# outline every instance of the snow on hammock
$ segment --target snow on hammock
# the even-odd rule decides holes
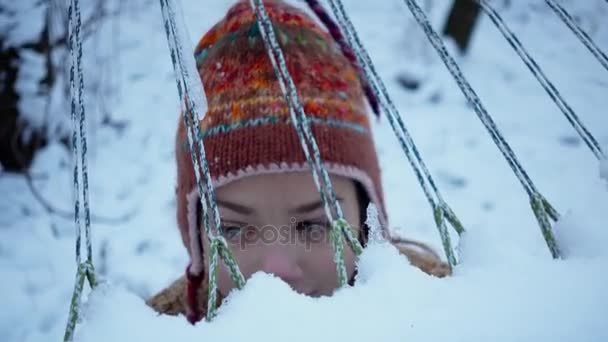
[[[364,250],[359,263],[359,277],[354,287],[338,290],[333,296],[316,299],[297,294],[284,282],[267,274],[256,273],[241,290],[232,292],[211,323],[203,321],[193,327],[182,317],[158,316],[144,304],[142,299],[119,287],[100,285],[93,291],[84,307],[82,322],[77,326],[75,341],[86,342],[117,341],[276,341],[288,339],[294,341],[479,341],[530,341],[563,340],[599,341],[608,339],[608,330],[605,325],[608,314],[608,298],[608,277],[597,277],[606,271],[608,251],[600,241],[608,241],[608,231],[586,231],[575,215],[566,215],[556,230],[568,259],[555,261],[545,255],[531,255],[519,248],[515,242],[489,234],[469,239],[466,235],[462,241],[463,263],[449,279],[439,279],[428,276],[412,266],[391,246],[375,243]]]

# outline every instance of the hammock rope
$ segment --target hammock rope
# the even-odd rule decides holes
[[[371,87],[368,80],[365,76],[365,72],[357,60],[357,58],[350,46],[345,40],[338,25],[334,22],[321,4],[316,0],[305,0],[309,7],[326,27],[336,43],[337,42],[346,58],[357,71],[362,84],[363,91],[366,96],[373,111],[376,116],[380,116],[380,111],[378,98]]]
[[[219,257],[223,260],[237,289],[243,288],[245,280],[231,251],[221,233],[221,222],[201,133],[199,111],[206,112],[207,105],[203,88],[190,77],[198,77],[192,58],[187,58],[176,19],[175,5],[169,0],[160,0],[161,10],[181,104],[186,108],[182,112],[187,132],[188,143],[203,211],[203,225],[210,245],[208,310],[206,319],[210,320],[216,315],[217,270],[219,266]],[[447,230],[446,219],[460,236],[465,230],[452,210],[443,199],[414,142],[375,68],[340,0],[328,0],[339,25],[335,24],[316,0],[306,0],[309,5],[326,25],[346,56],[362,76],[364,91],[375,113],[381,107],[389,121],[432,209],[448,261],[453,267],[458,262]],[[74,221],[76,230],[75,251],[77,272],[63,341],[72,341],[79,313],[82,294],[86,280],[92,289],[97,285],[92,255],[92,243],[88,181],[86,123],[82,61],[81,13],[78,0],[70,0],[68,11],[68,46],[70,54],[70,82],[74,195]],[[305,113],[294,82],[289,73],[271,21],[261,0],[250,0],[267,51],[289,109],[291,119],[300,141],[328,218],[332,222],[331,239],[340,287],[347,283],[342,240],[343,236],[357,256],[362,252],[362,247],[344,217],[311,129],[311,118]],[[559,214],[537,189],[457,65],[424,13],[414,0],[404,0],[465,96],[529,196],[531,206],[552,256],[558,259],[560,255],[550,223],[559,220]],[[486,0],[477,0],[485,12],[489,16],[598,159],[606,157],[597,142],[521,44]],[[607,70],[608,59],[564,9],[552,0],[545,0]],[[193,239],[202,251],[202,233],[197,229]],[[81,255],[83,229],[85,242],[86,260]],[[190,264],[188,270],[199,276],[203,269],[191,270]]]
[[[563,98],[557,89],[553,84],[546,76],[535,60],[531,57],[515,34],[509,28],[495,9],[490,4],[487,0],[477,0],[483,11],[489,16],[491,20],[511,46],[516,52],[530,71],[541,85],[548,95],[558,107],[576,131],[598,160],[606,159],[606,156],[595,138],[585,126],[568,103]]]
[[[90,223],[90,212],[88,184],[86,122],[84,99],[84,84],[82,64],[82,49],[81,28],[82,24],[79,0],[71,0],[68,9],[68,47],[70,55],[70,69],[69,73],[70,95],[70,104],[72,127],[72,135],[71,142],[73,154],[73,180],[74,220],[76,230],[75,251],[75,258],[77,266],[76,278],[71,300],[64,337],[64,341],[68,342],[73,340],[74,331],[79,314],[81,298],[84,287],[85,278],[92,289],[96,286],[96,279],[92,256],[92,243]],[[86,256],[86,260],[82,262],[81,251],[82,227],[83,223],[80,218],[81,214],[81,207],[83,207]],[[82,177],[82,192],[80,188],[79,177]]]
[[[446,224],[446,219],[459,236],[465,231],[464,227],[453,211],[442,196],[422,158],[420,153],[406,127],[402,117],[393,102],[369,55],[360,40],[357,33],[340,0],[330,0],[329,4],[342,32],[335,30],[338,35],[337,41],[343,41],[343,32],[349,45],[346,49],[355,56],[364,73],[369,84],[389,122],[399,142],[432,209],[435,223],[439,232],[446,257],[451,266],[455,266],[458,262]],[[306,1],[313,4],[318,11],[324,11],[319,3],[315,1]]]
[[[608,71],[608,57],[594,42],[591,38],[576,22],[573,18],[563,7],[553,0],[544,0],[547,4],[554,12],[568,27],[575,35],[585,46],[604,68]]]
[[[483,105],[479,97],[466,79],[455,61],[448,52],[443,42],[437,33],[432,27],[426,15],[414,0],[404,0],[406,4],[416,20],[423,30],[432,45],[441,58],[450,73],[468,101],[473,107],[475,112],[489,133],[492,139],[497,146],[525,190],[529,197],[531,207],[538,222],[543,236],[553,258],[560,258],[560,252],[550,224],[549,219],[555,222],[559,221],[559,214],[537,189],[525,170],[519,162],[515,154],[498,129],[495,123]]]
[[[206,104],[203,87],[197,87],[198,83],[191,84],[191,74],[196,74],[188,71],[189,66],[194,69],[193,58],[187,59],[191,62],[187,64],[180,32],[177,26],[174,5],[171,0],[160,0],[161,10],[172,62],[176,77],[176,81],[180,102],[186,106],[182,112],[187,133],[189,149],[192,160],[203,213],[203,223],[210,249],[208,302],[206,319],[211,320],[216,314],[218,256],[222,258],[228,269],[235,286],[240,289],[244,286],[245,280],[225,239],[219,234],[221,222],[204,147],[200,126],[199,108],[193,98],[198,91],[202,110],[206,112]],[[199,249],[202,250],[202,236],[197,229],[193,238]],[[188,272],[193,272],[196,277],[203,272],[199,264],[197,268],[188,267]],[[212,212],[214,225],[212,230],[208,211]],[[192,92],[190,88],[191,85],[197,88]],[[196,146],[194,141],[196,136]]]
[[[337,199],[330,179],[321,159],[320,153],[310,125],[310,117],[306,115],[296,89],[295,84],[289,73],[283,53],[279,45],[274,29],[262,0],[250,0],[250,4],[256,15],[256,19],[262,38],[289,109],[290,116],[311,171],[315,185],[323,202],[326,216],[332,224],[331,235],[332,246],[334,250],[334,257],[340,286],[344,286],[348,280],[344,260],[342,235],[357,256],[362,252],[362,247],[354,235],[350,226],[343,216],[343,212]],[[331,203],[334,213],[330,207]],[[333,219],[335,214],[337,218]]]

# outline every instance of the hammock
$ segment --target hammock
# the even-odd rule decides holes
[[[208,311],[205,319],[210,320],[215,317],[218,257],[223,259],[237,288],[243,288],[245,280],[225,240],[219,232],[220,220],[199,124],[201,117],[198,113],[207,111],[207,103],[190,49],[185,48],[173,0],[159,0],[172,62],[192,159],[203,212],[203,223],[210,246]],[[307,4],[325,25],[348,59],[359,72],[366,95],[374,112],[383,112],[392,128],[432,209],[447,260],[453,268],[459,262],[450,238],[446,222],[460,235],[466,230],[443,198],[406,127],[402,117],[390,97],[340,0],[328,0],[336,23],[317,0],[306,0]],[[76,229],[76,279],[63,341],[72,341],[85,280],[92,289],[97,285],[92,257],[87,159],[86,120],[83,95],[84,89],[82,62],[81,14],[78,0],[70,0],[68,11],[69,26],[70,80],[74,191],[74,217]],[[287,69],[284,56],[262,0],[249,0],[270,59],[289,109],[290,116],[310,168],[327,217],[332,223],[331,238],[340,287],[347,283],[343,254],[342,235],[357,256],[362,252],[362,247],[353,234],[338,202],[328,174],[323,165],[315,138],[310,127],[310,118],[304,111],[294,83]],[[544,238],[553,258],[561,258],[549,220],[557,221],[560,215],[537,189],[473,89],[464,76],[425,14],[414,0],[403,0],[437,52],[501,152],[527,194]],[[592,135],[497,13],[486,0],[476,0],[520,57],[599,161],[606,159],[606,155]],[[545,1],[583,43],[602,65],[608,69],[608,58],[563,8],[552,0]],[[190,265],[187,275],[201,278],[202,265]],[[86,259],[81,259],[82,229],[85,233]],[[197,231],[198,236],[192,237],[201,249],[202,235]],[[84,223],[79,218],[83,209]]]

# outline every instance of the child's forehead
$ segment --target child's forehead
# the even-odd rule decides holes
[[[255,174],[235,180],[218,188],[217,191],[221,193],[240,192],[252,190],[258,192],[266,192],[287,193],[291,190],[299,190],[309,192],[318,193],[311,172],[307,171],[295,171],[291,172],[279,172]],[[330,175],[330,179],[332,183],[339,184],[351,182],[349,178],[335,175]]]
[[[216,189],[218,204],[226,203],[239,205],[257,210],[268,210],[275,208],[287,213],[292,213],[308,211],[313,211],[318,207],[322,208],[321,198],[310,172],[292,172],[290,173],[278,173],[249,176],[229,183]],[[350,196],[356,196],[355,187],[352,180],[338,176],[331,176],[335,192],[340,199]]]

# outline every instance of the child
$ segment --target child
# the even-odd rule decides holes
[[[271,273],[288,283],[295,291],[312,296],[330,295],[339,286],[329,235],[330,227],[294,127],[291,122],[287,106],[248,1],[240,1],[227,12],[226,17],[205,34],[196,47],[195,56],[208,101],[208,111],[200,124],[222,222],[220,230],[233,252],[240,268],[246,278],[258,271]],[[345,217],[363,245],[367,242],[369,228],[364,225],[367,205],[374,202],[378,209],[380,221],[385,228],[387,223],[379,169],[359,75],[332,38],[303,12],[280,1],[267,1],[265,5],[271,19],[306,114],[311,117],[312,131]],[[153,309],[162,314],[185,314],[192,323],[198,321],[206,311],[208,244],[203,245],[202,251],[191,245],[191,237],[197,228],[203,233],[200,203],[184,125],[180,119],[176,141],[177,177],[177,219],[182,238],[191,258],[187,274],[147,302]],[[415,265],[427,273],[441,277],[450,274],[450,269],[431,249],[420,243],[390,238],[392,243]],[[218,290],[220,297],[225,296],[235,287],[226,268],[220,263],[218,274]],[[345,245],[344,252],[349,284],[355,281],[355,254]],[[194,285],[195,296],[186,292]]]

